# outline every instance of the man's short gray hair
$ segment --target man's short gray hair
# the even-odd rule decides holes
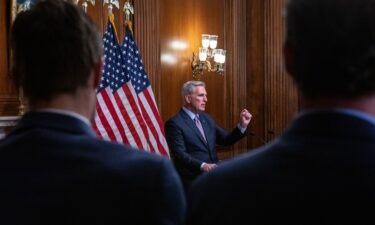
[[[192,80],[191,81],[187,81],[187,82],[183,84],[181,93],[183,98],[187,95],[191,94],[193,92],[193,88],[198,86],[202,86],[204,87],[206,86],[204,82],[200,81]]]

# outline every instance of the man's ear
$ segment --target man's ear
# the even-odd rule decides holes
[[[284,60],[286,71],[290,74],[294,74],[295,70],[294,65],[295,67],[295,55],[291,46],[289,42],[287,40],[284,44],[283,48],[283,52]]]
[[[94,65],[93,69],[94,77],[94,88],[98,88],[97,87],[100,83],[101,78],[102,74],[102,72],[104,64],[104,58],[100,58]]]
[[[187,96],[184,96],[186,102],[190,104],[191,102],[191,96],[189,95],[185,95]]]

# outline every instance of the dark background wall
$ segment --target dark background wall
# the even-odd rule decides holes
[[[229,158],[247,151],[263,144],[277,137],[282,132],[298,110],[298,94],[291,80],[284,70],[282,55],[282,46],[285,32],[283,12],[286,0],[141,0],[132,0],[135,11],[133,21],[134,35],[142,56],[147,71],[149,75],[162,118],[165,121],[179,110],[181,106],[180,88],[183,83],[192,79],[191,60],[193,52],[197,52],[201,44],[201,33],[218,34],[218,47],[227,50],[227,54],[224,75],[204,71],[201,80],[207,83],[208,99],[207,112],[211,114],[220,125],[227,129],[232,129],[237,123],[240,111],[245,107],[253,113],[253,120],[249,129],[252,134],[230,148],[220,148],[218,156],[222,159]],[[8,33],[10,21],[11,4],[7,1],[0,1],[0,116],[17,115],[19,102],[17,90],[9,82],[9,66]],[[103,6],[102,1],[97,1],[95,6],[89,6],[88,13],[98,25],[101,32],[105,31],[107,20],[107,6]],[[122,10],[114,9],[116,27],[121,40],[124,35],[124,14]],[[171,44],[176,41],[187,44],[185,48],[177,49]],[[125,0],[120,0],[120,8],[123,8]],[[165,61],[166,56],[173,61]]]

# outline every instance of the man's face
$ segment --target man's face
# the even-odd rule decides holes
[[[185,98],[187,105],[186,105],[189,110],[195,113],[199,113],[200,112],[205,111],[205,107],[208,100],[207,99],[207,93],[205,87],[201,86],[198,86],[193,88],[193,92],[189,95],[185,96]]]

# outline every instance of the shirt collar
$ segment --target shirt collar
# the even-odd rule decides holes
[[[182,107],[182,108],[188,115],[193,121],[194,119],[195,118],[197,114],[194,113],[189,110],[185,107]]]
[[[88,125],[91,126],[91,124],[89,120],[85,117],[80,114],[79,114],[75,112],[61,109],[51,108],[46,108],[37,110],[35,111],[39,112],[48,112],[52,113],[59,114],[67,116],[73,117],[82,121]]]
[[[332,108],[330,109],[316,110],[312,109],[312,110],[301,111],[299,114],[299,116],[301,116],[313,113],[320,112],[333,112],[347,115],[355,117],[366,121],[374,125],[375,125],[375,117],[363,111],[347,108]]]

